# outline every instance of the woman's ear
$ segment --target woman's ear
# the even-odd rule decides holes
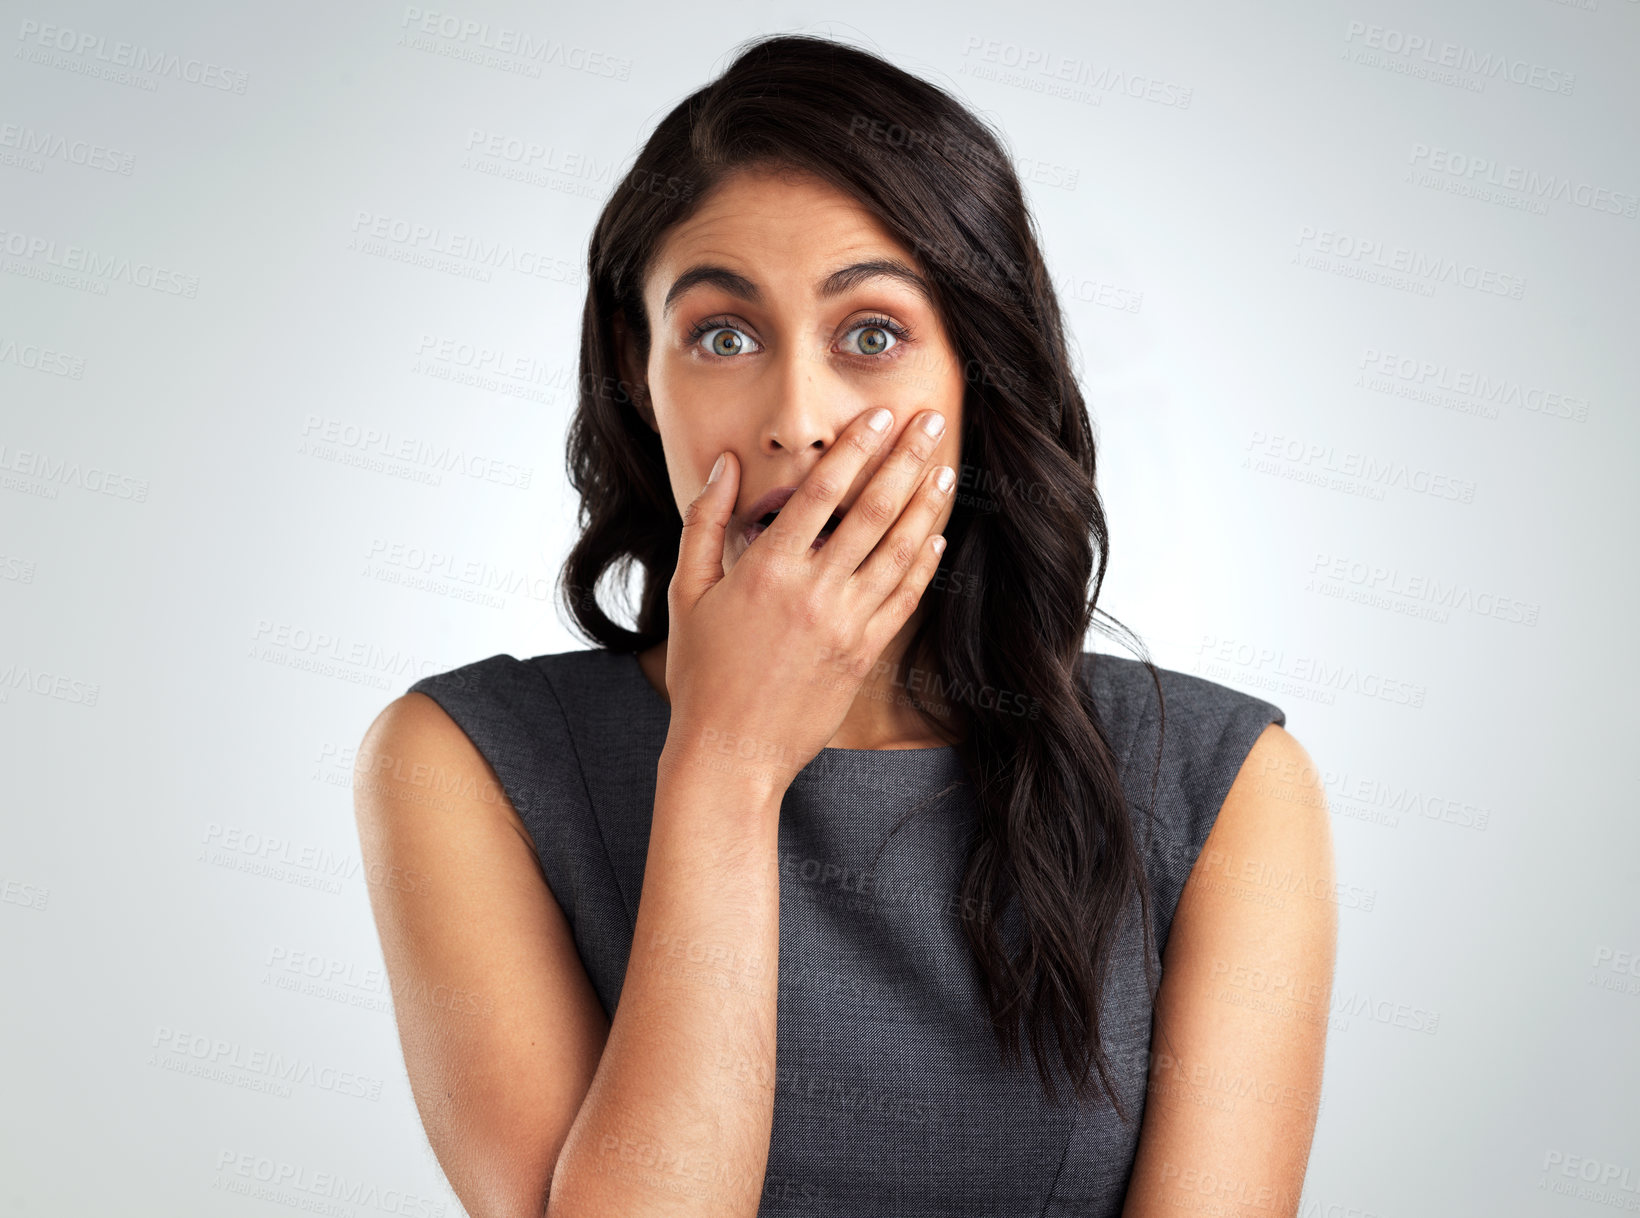
[[[623,310],[617,309],[611,317],[611,324],[620,379],[637,411],[651,429],[658,433],[659,429],[654,417],[645,379]]]

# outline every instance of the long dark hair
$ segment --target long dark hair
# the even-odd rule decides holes
[[[961,488],[944,534],[943,583],[973,594],[928,594],[908,652],[954,690],[1008,691],[1010,698],[962,698],[957,727],[917,708],[941,739],[952,739],[980,808],[980,828],[967,859],[960,894],[1000,913],[1016,897],[1025,940],[1015,960],[992,919],[963,921],[1003,1057],[1020,1062],[1019,1021],[1026,1022],[1044,1090],[1055,1101],[1045,1030],[1051,1023],[1079,1099],[1087,1093],[1092,1064],[1125,1122],[1098,1027],[1102,987],[1130,900],[1139,895],[1152,1000],[1155,994],[1149,889],[1111,746],[1084,674],[1084,647],[1107,564],[1107,524],[1095,481],[1095,443],[1087,411],[1069,365],[1060,311],[1016,174],[999,138],[952,95],[863,50],[817,37],[783,35],[750,41],[717,79],[684,99],[661,121],[604,207],[590,242],[578,403],[566,442],[570,482],[580,496],[579,537],[563,566],[560,597],[583,633],[609,650],[636,653],[668,635],[667,591],[677,560],[682,525],[643,387],[621,379],[612,319],[619,312],[642,368],[651,339],[642,301],[642,277],[664,234],[730,173],[744,168],[806,169],[862,203],[919,261],[965,372]],[[642,570],[634,630],[612,621],[597,601],[599,580],[613,566],[624,585],[634,563]],[[1137,646],[1160,696],[1156,668]]]

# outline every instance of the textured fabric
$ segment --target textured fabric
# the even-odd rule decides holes
[[[823,750],[796,778],[783,799],[778,834],[781,879],[776,1099],[761,1215],[1101,1216],[1119,1214],[1137,1145],[1152,1019],[1139,921],[1131,917],[1108,978],[1100,1024],[1129,1123],[1120,1121],[1106,1097],[1071,1108],[1069,1081],[1053,1047],[1056,1107],[1043,1093],[1026,1039],[1021,1066],[1003,1066],[963,932],[963,918],[987,915],[956,897],[977,809],[954,749]],[[527,828],[605,1013],[612,1016],[620,996],[644,874],[659,758],[671,712],[631,654],[586,649],[519,660],[505,653],[422,679],[409,688],[435,698],[489,762]],[[1119,764],[1150,881],[1157,967],[1184,884],[1242,762],[1267,723],[1286,724],[1282,710],[1271,703],[1189,674],[1158,668],[1165,696],[1165,734],[1149,670],[1131,658],[1092,653],[1084,672]],[[1012,904],[1000,927],[1010,947],[1020,942]],[[923,809],[892,833],[903,814],[925,800]]]

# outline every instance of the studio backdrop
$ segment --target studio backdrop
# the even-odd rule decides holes
[[[1112,541],[1101,606],[1139,634],[1156,662],[1270,699],[1322,769],[1335,839],[1339,956],[1329,1010],[1310,1012],[1272,977],[1225,975],[1226,998],[1329,1022],[1328,1053],[1304,1216],[1596,1215],[1640,1210],[1640,822],[1632,793],[1640,228],[1640,1],[1338,4],[543,5],[499,0],[461,5],[4,3],[0,11],[0,724],[6,792],[0,839],[1,1215],[460,1214],[421,1128],[400,1052],[369,896],[353,813],[354,752],[375,714],[419,677],[502,652],[522,657],[585,646],[557,607],[555,580],[576,528],[564,462],[594,216],[625,174],[656,121],[758,33],[798,30],[854,42],[954,92],[1001,131],[1038,222],[1096,431]],[[1231,1105],[1245,1080],[1206,1080]],[[859,138],[906,140],[891,122]]]

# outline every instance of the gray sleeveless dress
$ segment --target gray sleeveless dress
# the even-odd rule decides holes
[[[1108,975],[1100,1026],[1130,1124],[1121,1122],[1106,1096],[1073,1108],[1069,1082],[1050,1031],[1057,1107],[1046,1101],[1026,1039],[1021,1066],[1003,1066],[963,935],[963,919],[992,912],[963,905],[957,892],[977,809],[954,749],[824,750],[799,774],[783,799],[778,834],[781,879],[776,1100],[760,1215],[1091,1217],[1120,1214],[1137,1145],[1152,1019],[1136,916]],[[658,762],[671,712],[631,654],[584,649],[522,660],[503,654],[424,678],[409,688],[437,700],[489,762],[533,839],[549,885],[572,928],[580,958],[608,1016],[619,1000],[642,887]],[[1286,724],[1280,707],[1191,674],[1161,668],[1166,718],[1153,813],[1150,787],[1158,749],[1156,695],[1148,670],[1136,660],[1100,653],[1086,669],[1108,739],[1116,751],[1152,891],[1155,945],[1161,951],[1188,875],[1245,756],[1267,723]],[[1010,948],[1021,942],[1012,902],[999,927]],[[894,833],[896,822],[921,800],[926,806]]]

